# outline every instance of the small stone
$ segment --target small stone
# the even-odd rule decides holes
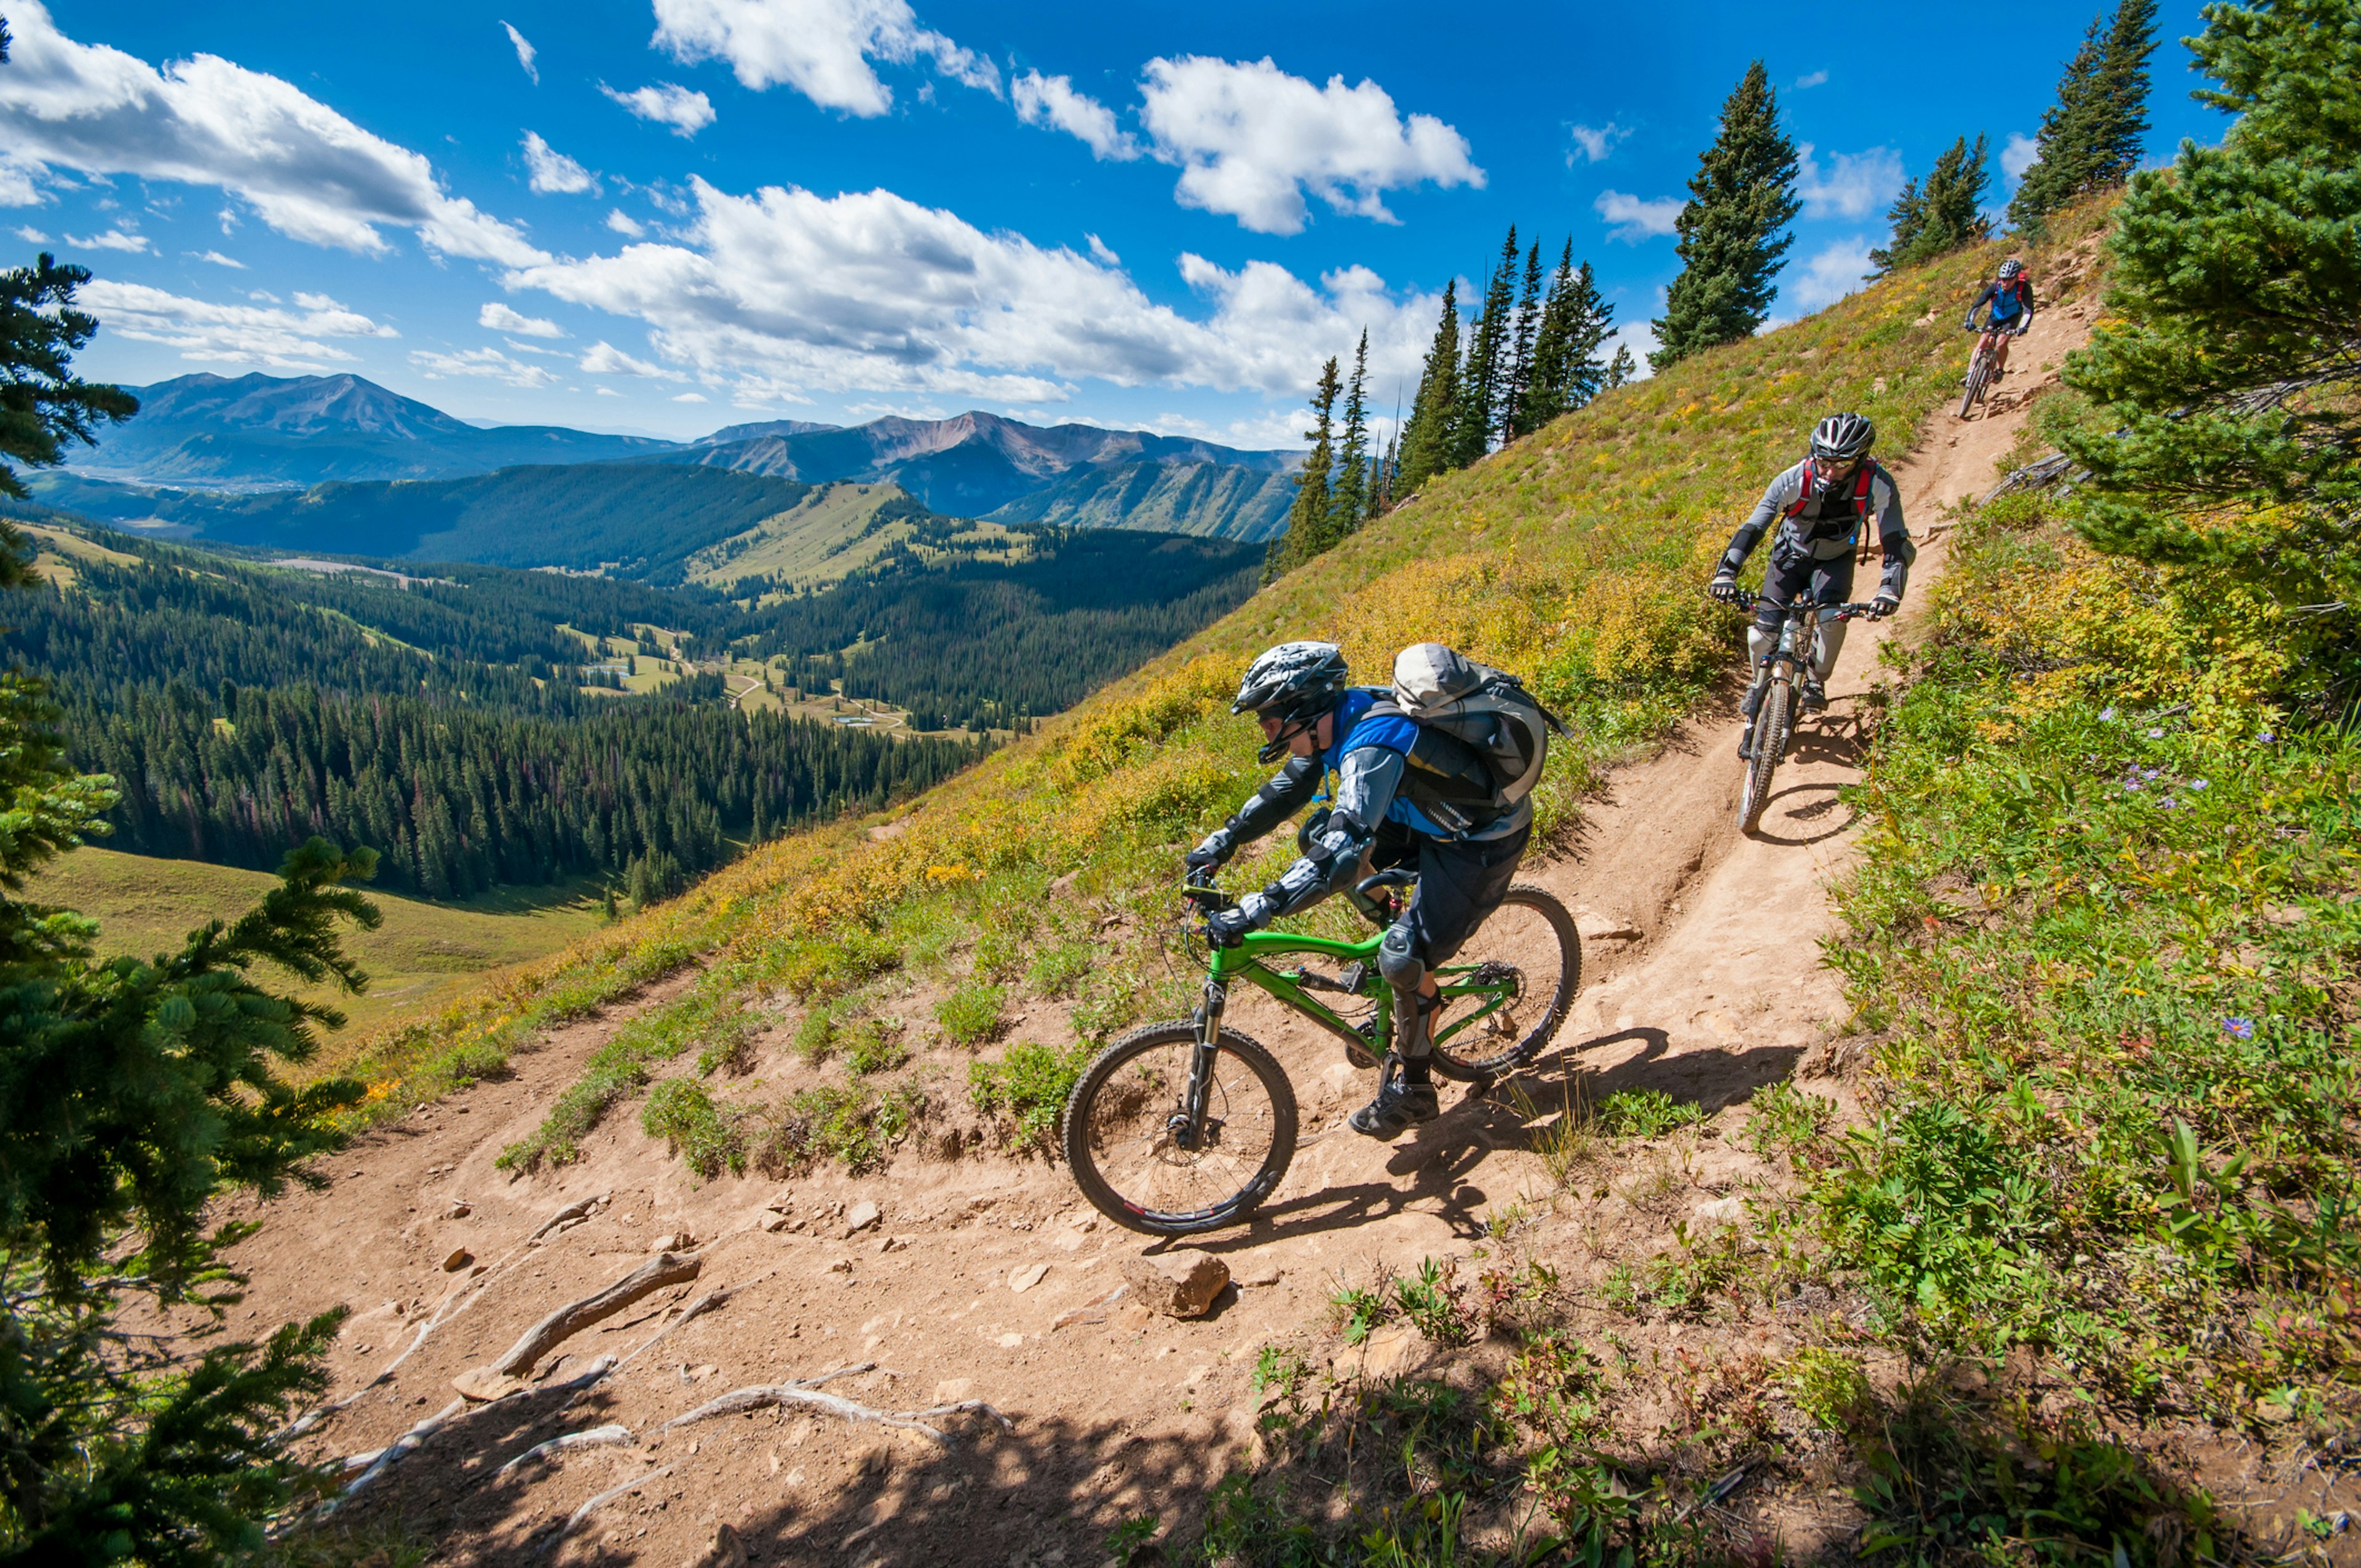
[[[785,1214],[772,1212],[766,1214],[760,1223],[760,1228],[767,1233],[777,1233],[786,1231],[791,1222]]]
[[[457,1219],[468,1217],[472,1212],[471,1204],[463,1200],[453,1200],[446,1213],[447,1218]]]
[[[939,1381],[934,1389],[934,1401],[938,1404],[954,1404],[972,1398],[973,1379],[966,1377],[954,1377]]]
[[[696,1245],[693,1234],[686,1231],[676,1231],[660,1234],[651,1244],[648,1249],[651,1255],[688,1250]]]
[[[845,1215],[845,1234],[847,1237],[878,1224],[881,1216],[878,1205],[869,1200],[862,1200],[852,1205]]]
[[[766,1205],[766,1209],[774,1212],[785,1212],[792,1207],[792,1191],[783,1191],[772,1199]]]
[[[1243,1261],[1239,1271],[1232,1275],[1232,1282],[1242,1288],[1268,1287],[1278,1285],[1284,1272],[1275,1259],[1250,1259]]]
[[[1072,1308],[1060,1313],[1053,1321],[1051,1326],[1053,1332],[1071,1326],[1102,1324],[1107,1321],[1108,1315],[1105,1310],[1093,1306]]]
[[[2282,1424],[2291,1421],[2294,1418],[2295,1412],[2290,1405],[2275,1399],[2264,1399],[2257,1402],[2254,1407],[2254,1414],[2258,1420],[2271,1424]]]
[[[1415,1329],[1408,1325],[1397,1324],[1377,1330],[1368,1336],[1363,1346],[1361,1368],[1364,1375],[1372,1377],[1389,1377],[1411,1370],[1421,1357],[1420,1340]]]
[[[1577,932],[1582,939],[1592,941],[1632,941],[1641,939],[1644,934],[1634,922],[1623,916],[1601,915],[1595,912],[1586,911],[1578,915],[1576,920]]]
[[[1023,1343],[1023,1334],[1016,1332],[1010,1332],[1000,1335],[997,1342],[1002,1348],[1016,1348]]]
[[[1700,1203],[1692,1211],[1692,1222],[1699,1226],[1744,1224],[1747,1217],[1743,1198],[1732,1196]]]
[[[1120,1260],[1123,1279],[1138,1299],[1138,1304],[1154,1312],[1180,1319],[1203,1316],[1230,1278],[1228,1267],[1220,1258],[1195,1249],[1180,1249],[1164,1253],[1127,1255]]]
[[[827,1264],[824,1272],[850,1274],[853,1267],[853,1259],[848,1255],[836,1257]]]
[[[459,1248],[448,1255],[441,1265],[445,1273],[455,1273],[467,1267],[474,1262],[473,1254],[465,1248]]]
[[[1023,1293],[1039,1282],[1047,1273],[1049,1266],[1045,1263],[1037,1263],[1016,1270],[1009,1278],[1009,1288],[1016,1293]]]
[[[888,1236],[878,1239],[875,1251],[882,1255],[895,1250],[897,1246],[903,1245],[898,1237]]]
[[[1122,1309],[1116,1315],[1116,1325],[1119,1330],[1127,1332],[1136,1332],[1145,1330],[1152,1321],[1152,1315],[1146,1307],[1134,1303]]]

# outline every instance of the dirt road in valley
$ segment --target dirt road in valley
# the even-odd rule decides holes
[[[1547,1260],[1569,1287],[1598,1283],[1613,1262],[1663,1250],[1675,1223],[1738,1212],[1733,1197],[1778,1177],[1737,1146],[1742,1102],[1840,1027],[1846,1006],[1814,943],[1830,924],[1825,889],[1854,850],[1837,785],[1858,775],[1860,717],[1887,627],[1857,626],[1843,654],[1827,718],[1806,727],[1756,839],[1735,835],[1738,717],[1728,706],[1686,724],[1653,757],[1623,769],[1588,815],[1577,854],[1529,871],[1585,916],[1587,982],[1554,1049],[1519,1086],[1532,1108],[1466,1101],[1397,1146],[1376,1146],[1335,1125],[1369,1088],[1328,1043],[1261,1004],[1234,1007],[1233,1020],[1279,1052],[1303,1099],[1308,1137],[1283,1188],[1250,1230],[1211,1240],[1235,1281],[1211,1318],[1182,1323],[1103,1301],[1142,1240],[1092,1217],[1060,1169],[1037,1161],[906,1154],[884,1175],[699,1182],[628,1113],[610,1116],[578,1165],[518,1182],[493,1168],[501,1146],[525,1135],[630,1010],[573,1025],[516,1059],[516,1074],[423,1110],[325,1163],[331,1188],[262,1207],[266,1229],[236,1254],[255,1282],[232,1325],[247,1333],[342,1302],[355,1308],[335,1350],[336,1398],[359,1397],[302,1440],[310,1456],[367,1454],[445,1409],[456,1376],[491,1362],[547,1312],[633,1271],[664,1247],[701,1260],[701,1274],[567,1339],[536,1387],[453,1418],[345,1507],[355,1529],[401,1519],[452,1563],[760,1563],[1097,1564],[1114,1525],[1144,1513],[1183,1526],[1253,1432],[1250,1372],[1266,1343],[1331,1354],[1330,1292],[1431,1256],[1491,1267],[1505,1255]],[[1921,538],[1951,500],[1987,488],[2036,386],[2084,332],[2087,304],[2040,320],[1992,413],[1968,424],[1941,411],[1894,471]],[[1700,1102],[1715,1118],[1557,1193],[1530,1146],[1534,1119],[1630,1088]],[[660,1432],[663,1423],[727,1391],[866,1365],[826,1391],[887,1412],[983,1399],[1014,1421],[1006,1433],[978,1414],[935,1418],[952,1443],[812,1409],[763,1410]],[[1378,1371],[1429,1364],[1455,1383],[1473,1380],[1506,1353],[1492,1345],[1437,1354],[1405,1331],[1383,1330],[1347,1361]],[[537,1442],[612,1422],[635,1440],[500,1469]],[[602,1355],[625,1355],[663,1330],[666,1336],[588,1395],[562,1391]],[[565,1205],[604,1196],[590,1217],[528,1247],[526,1235]],[[781,1031],[754,1071],[775,1087],[798,1073]],[[1678,1349],[1684,1330],[1671,1325],[1630,1332],[1632,1343]],[[726,1288],[727,1302],[684,1322],[668,1312]],[[1941,539],[1922,543],[1916,584],[1941,570]],[[1751,1349],[1777,1349],[1777,1324],[1736,1331]],[[437,1321],[390,1379],[370,1379]],[[862,1202],[878,1205],[876,1223],[846,1235]]]

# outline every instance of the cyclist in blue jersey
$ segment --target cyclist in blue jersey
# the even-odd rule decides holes
[[[1987,283],[1968,309],[1962,329],[1975,330],[1977,311],[1987,310],[1984,330],[1993,334],[1993,377],[2004,374],[2011,338],[2023,335],[2029,328],[2036,310],[2032,282],[2021,260],[2012,258],[2000,263],[1995,280]]]
[[[1270,649],[1251,663],[1231,710],[1256,715],[1266,737],[1261,762],[1287,759],[1278,773],[1185,859],[1191,872],[1214,868],[1321,797],[1330,774],[1336,779],[1329,806],[1310,817],[1297,837],[1301,854],[1279,879],[1210,921],[1213,940],[1234,943],[1246,932],[1353,888],[1374,871],[1415,867],[1416,894],[1381,939],[1378,968],[1392,992],[1396,1030],[1376,1097],[1348,1119],[1355,1131],[1386,1140],[1440,1113],[1432,1071],[1432,1022],[1444,1004],[1432,970],[1451,959],[1507,896],[1532,831],[1531,798],[1495,809],[1470,803],[1495,787],[1471,750],[1462,763],[1416,722],[1393,708],[1382,689],[1350,686],[1346,660],[1333,643],[1294,641]]]

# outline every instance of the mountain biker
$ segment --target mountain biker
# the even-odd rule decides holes
[[[2029,328],[2036,309],[2031,280],[2022,261],[2012,257],[2000,263],[1995,280],[1986,283],[1967,312],[1962,329],[1974,331],[1977,310],[1988,307],[1985,330],[1993,335],[1993,375],[1995,379],[2005,371],[2011,338],[2023,335]]]
[[[1431,970],[1453,957],[1507,895],[1532,830],[1530,798],[1495,815],[1466,813],[1433,795],[1420,725],[1384,704],[1384,690],[1350,686],[1347,662],[1333,643],[1301,641],[1279,644],[1252,661],[1231,709],[1257,716],[1267,740],[1257,760],[1287,762],[1239,810],[1185,858],[1191,872],[1213,869],[1317,799],[1330,773],[1337,776],[1330,807],[1312,815],[1297,837],[1302,853],[1278,880],[1209,920],[1212,939],[1228,945],[1277,917],[1299,912],[1338,892],[1349,892],[1371,872],[1415,866],[1417,892],[1382,938],[1378,967],[1392,991],[1396,1031],[1375,1098],[1348,1119],[1356,1133],[1389,1140],[1440,1113],[1432,1071],[1432,1020],[1444,1004]],[[1408,765],[1416,747],[1422,766]]]
[[[1799,594],[1824,605],[1847,601],[1852,590],[1856,541],[1873,520],[1884,563],[1870,618],[1883,619],[1899,607],[1915,552],[1891,475],[1869,455],[1876,438],[1873,423],[1859,414],[1838,411],[1813,428],[1807,459],[1776,475],[1726,550],[1708,591],[1722,602],[1739,602],[1737,574],[1774,519],[1780,523],[1748,637],[1750,655],[1756,670],[1775,648],[1787,604]],[[1826,711],[1826,685],[1845,639],[1846,624],[1822,610],[1818,654],[1804,682],[1800,707],[1807,714]],[[1744,700],[1747,729],[1739,747],[1741,758],[1752,757],[1752,731],[1764,688],[1759,675]]]

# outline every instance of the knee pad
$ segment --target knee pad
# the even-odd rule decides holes
[[[1847,636],[1848,623],[1841,621],[1827,621],[1820,626],[1818,655],[1814,663],[1814,675],[1824,682],[1831,675]]]
[[[1756,663],[1774,651],[1777,643],[1776,628],[1765,628],[1757,624],[1749,626],[1747,636],[1748,649],[1751,661]]]
[[[1415,992],[1425,978],[1426,967],[1417,953],[1411,934],[1404,926],[1397,924],[1388,928],[1381,942],[1378,960],[1379,973],[1392,989],[1400,992]]]

